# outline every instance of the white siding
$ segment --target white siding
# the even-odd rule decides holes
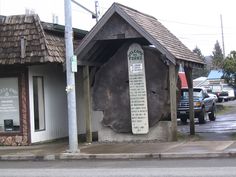
[[[30,113],[31,139],[32,143],[49,140],[55,139],[68,136],[67,105],[66,94],[65,89],[66,85],[65,74],[62,69],[62,66],[50,64],[46,65],[34,66],[29,66],[29,91]],[[45,126],[46,126],[45,130],[39,131],[34,131],[34,112],[33,92],[32,77],[35,76],[43,76],[44,80],[44,85],[45,107]]]

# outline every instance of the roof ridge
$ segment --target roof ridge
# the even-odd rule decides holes
[[[36,14],[23,14],[19,15],[15,15],[5,16],[2,21],[3,24],[10,24],[23,23],[21,22],[26,23],[32,23],[32,21],[29,21],[32,19],[33,21],[33,19]]]
[[[112,3],[116,6],[120,6],[133,11],[143,15],[154,19],[156,20],[158,19],[153,16],[145,13],[144,13],[132,8],[116,2]]]
[[[48,50],[48,46],[46,40],[46,36],[39,17],[38,15],[33,15],[34,20],[36,28],[41,38],[39,39],[40,41],[41,46],[42,44],[46,47],[45,48],[46,53],[44,57],[45,57],[45,61],[47,57],[50,62],[50,57],[47,56],[50,56]],[[41,41],[42,38],[42,43]],[[43,50],[42,47],[41,49]]]

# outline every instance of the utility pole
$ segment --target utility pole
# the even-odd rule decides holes
[[[79,152],[78,144],[77,125],[76,106],[76,102],[75,85],[75,79],[74,72],[72,72],[72,60],[74,56],[73,45],[73,38],[72,21],[71,4],[71,0],[64,0],[65,16],[65,36],[66,56],[66,73],[67,83],[66,90],[67,94],[68,110],[68,119],[69,139],[69,152],[73,153],[78,152]]]
[[[98,22],[99,13],[98,10],[98,0],[96,0],[95,3],[95,10],[96,18],[96,22]]]
[[[86,126],[86,139],[87,143],[91,143],[92,141],[92,136],[91,119],[91,109],[90,92],[90,87],[89,70],[89,66],[84,66],[83,68],[84,92],[84,103],[86,108],[85,108]],[[96,0],[95,3],[95,9],[96,13],[93,12],[87,8],[76,1],[75,0],[71,0],[73,3],[82,8],[86,11],[92,14],[92,18],[96,18],[96,22],[98,22],[98,1]]]
[[[0,15],[3,15],[1,13],[3,12],[1,11],[2,9],[1,10],[2,5],[2,1],[0,0]]]
[[[222,14],[220,14],[221,27],[222,39],[222,44],[223,54],[223,58],[225,58],[225,49],[224,42],[224,38],[223,25]]]
[[[74,70],[77,70],[77,63],[75,67],[75,63],[73,66],[74,61],[78,61],[77,60],[74,56],[73,45],[73,37],[72,22],[71,1],[82,8],[91,13],[93,17],[98,18],[96,14],[91,11],[74,0],[64,0],[65,16],[65,36],[66,56],[66,73],[67,83],[66,90],[67,94],[68,110],[68,119],[69,139],[69,149],[68,151],[72,153],[78,152],[80,151],[78,145],[77,124],[76,107],[76,102],[75,85],[75,81]]]

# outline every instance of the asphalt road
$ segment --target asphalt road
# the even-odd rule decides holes
[[[236,136],[236,100],[232,101],[230,101],[222,103],[216,103],[218,104],[228,108],[225,111],[217,113],[216,116],[216,120],[214,121],[207,120],[205,124],[198,124],[198,120],[196,118],[195,120],[195,131],[201,138],[201,140],[232,140],[232,139],[234,133]],[[184,134],[189,134],[190,130],[189,125],[189,121],[187,125],[185,125],[181,124],[181,121],[178,121],[178,131]]]
[[[37,161],[31,162],[24,161],[20,162],[0,162],[0,177],[155,177],[214,177],[235,177],[236,171],[236,159],[196,159],[194,160],[137,160],[115,161],[91,161],[87,160],[83,161],[71,161],[35,162]]]

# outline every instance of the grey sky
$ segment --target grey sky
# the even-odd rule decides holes
[[[217,39],[221,44],[220,13],[223,17],[226,56],[232,50],[236,50],[236,25],[235,21],[236,13],[235,8],[236,4],[235,0],[180,0],[147,0],[143,1],[129,0],[116,0],[116,2],[126,5],[142,12],[153,16],[159,20],[162,23],[175,35],[191,50],[197,46],[199,47],[204,55],[211,55],[214,45]],[[39,15],[42,21],[52,22],[52,15],[53,13],[59,16],[59,23],[64,25],[64,0],[0,0],[0,14],[3,15],[24,14],[26,8],[35,10]],[[73,26],[82,29],[89,30],[94,26],[95,22],[87,12],[73,4]],[[115,1],[111,0],[99,0],[100,12],[102,16],[109,7]],[[92,10],[94,10],[94,0],[76,0],[80,3]]]

